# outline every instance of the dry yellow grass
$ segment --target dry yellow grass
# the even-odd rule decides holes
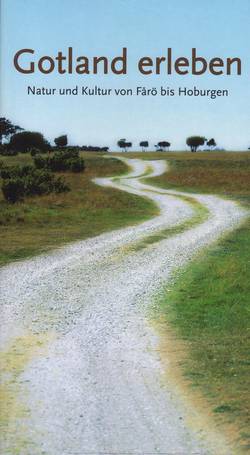
[[[131,153],[123,154],[123,156],[146,159],[166,159],[170,167],[170,171],[150,181],[162,187],[172,187],[184,189],[188,191],[199,191],[211,193],[215,193],[244,199],[249,195],[250,189],[250,152],[199,152],[195,153],[187,152],[169,152],[159,153],[155,152],[141,153]]]

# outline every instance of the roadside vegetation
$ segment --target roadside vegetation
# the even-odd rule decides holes
[[[0,263],[4,264],[10,261],[28,257],[75,240],[84,239],[100,234],[106,231],[119,228],[140,222],[153,216],[158,212],[157,208],[147,199],[110,188],[99,187],[92,182],[91,178],[116,175],[120,175],[127,172],[127,168],[125,164],[113,158],[106,159],[103,154],[90,152],[80,152],[80,156],[84,161],[85,168],[83,172],[61,171],[55,174],[57,178],[64,179],[66,185],[70,187],[71,191],[39,195],[38,197],[28,196],[14,204],[7,203],[1,193],[0,200],[1,215],[0,220],[0,236],[1,246]],[[29,153],[24,153],[13,156],[2,156],[1,160],[4,166],[32,166],[34,160]],[[47,159],[50,154],[44,154],[42,158]]]
[[[95,177],[103,177],[118,176],[128,171],[127,166],[119,160],[113,158],[107,159],[103,156],[110,148],[90,145],[74,146],[68,146],[68,138],[66,134],[54,138],[54,147],[40,132],[26,131],[18,125],[13,124],[8,118],[0,117],[0,183],[2,191],[0,197],[0,239],[1,243],[0,264],[4,264],[11,261],[28,257],[72,241],[94,236],[110,230],[141,222],[157,214],[158,210],[154,204],[146,199],[110,188],[97,186],[91,181]]]
[[[160,176],[150,180],[150,182],[155,184],[160,187],[183,190],[189,192],[199,192],[215,194],[235,199],[244,204],[249,204],[249,194],[250,156],[250,152],[197,152],[196,154],[184,152],[182,153],[168,153],[167,158],[169,168],[168,172]],[[165,154],[156,154],[157,159],[167,159]],[[144,154],[148,160],[147,155],[151,154]]]
[[[27,257],[74,240],[87,238],[106,231],[142,221],[157,214],[157,209],[149,200],[117,190],[97,186],[90,180],[95,177],[120,175],[127,172],[125,164],[115,159],[116,153],[108,160],[101,154],[92,151],[106,152],[108,147],[83,146],[68,150],[66,134],[55,138],[56,147],[52,147],[40,133],[23,131],[20,127],[2,118],[0,122],[0,140],[10,138],[7,146],[0,145],[2,185],[0,231],[2,249],[0,257],[0,263]],[[161,312],[166,324],[166,332],[171,325],[187,347],[188,356],[178,359],[184,374],[194,386],[200,387],[210,402],[214,415],[218,419],[235,425],[238,429],[239,438],[238,445],[247,448],[250,403],[249,388],[249,312],[247,307],[250,293],[250,271],[249,262],[250,252],[249,219],[236,230],[195,258],[175,281],[172,287],[167,289],[161,300]],[[186,141],[192,152],[169,153],[170,144],[166,139],[155,144],[156,152],[129,153],[129,158],[152,159],[167,159],[169,169],[167,173],[149,180],[156,186],[184,191],[216,194],[235,200],[250,209],[250,152],[227,153],[213,150],[217,144],[213,138],[209,140],[202,136],[190,136]],[[135,249],[140,249],[163,238],[183,231],[202,221],[208,214],[200,207],[196,207],[194,218],[180,226],[149,237],[143,242],[131,246]],[[132,143],[123,138],[116,143],[120,149],[126,151],[132,147]],[[144,152],[149,146],[148,140],[142,140],[139,145]],[[196,151],[205,144],[210,149],[209,153]]]
[[[196,258],[166,291],[160,302],[161,312],[164,316],[167,323],[166,331],[170,323],[179,338],[183,339],[189,353],[182,358],[180,350],[178,361],[185,377],[190,381],[193,386],[200,387],[211,405],[212,412],[218,423],[233,424],[237,429],[239,439],[235,441],[237,446],[249,447],[249,413],[250,409],[249,382],[250,351],[249,334],[250,321],[249,312],[250,279],[249,264],[250,252],[249,229],[249,222],[242,226]]]
[[[249,449],[250,398],[249,389],[250,344],[249,339],[250,318],[249,311],[250,281],[250,222],[248,219],[236,230],[228,234],[219,242],[197,256],[174,281],[172,286],[168,288],[161,299],[160,309],[166,323],[166,331],[170,325],[186,346],[188,354],[183,358],[179,357],[179,363],[184,375],[192,385],[201,389],[210,403],[213,414],[217,421],[236,429],[236,450]],[[168,160],[170,169],[167,174],[151,179],[157,186],[194,192],[213,193],[236,200],[246,207],[250,209],[250,153],[213,153],[209,154],[199,153],[195,155],[180,153],[172,154]]]

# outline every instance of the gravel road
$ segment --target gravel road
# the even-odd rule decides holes
[[[139,178],[144,175],[153,176],[166,172],[166,163],[162,161],[125,160],[131,169],[130,174],[120,178],[96,179],[96,184],[107,185],[152,199],[160,209],[159,216],[141,224],[107,233],[85,241],[76,242],[47,254],[3,267],[1,271],[2,320],[1,345],[8,365],[4,370],[4,385],[7,391],[8,418],[2,422],[5,435],[1,444],[3,454],[35,455],[136,454],[218,454],[215,441],[208,440],[206,434],[189,428],[185,420],[185,412],[181,398],[162,379],[163,368],[158,355],[158,338],[149,323],[148,314],[152,307],[153,297],[170,278],[175,270],[187,263],[196,252],[218,238],[222,233],[237,226],[246,213],[234,202],[211,195],[191,195],[208,209],[210,214],[207,220],[181,233],[162,240],[138,251],[126,249],[131,244],[161,230],[181,224],[193,215],[193,207],[180,197],[186,193],[158,189],[143,183]]]

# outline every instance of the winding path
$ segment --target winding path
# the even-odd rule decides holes
[[[154,296],[177,268],[184,265],[197,251],[219,237],[224,232],[235,227],[246,214],[235,202],[210,195],[189,195],[209,210],[209,217],[178,234],[168,235],[140,249],[130,248],[150,236],[182,224],[195,214],[193,206],[183,198],[185,193],[160,189],[145,184],[140,178],[159,175],[166,171],[166,162],[123,159],[131,168],[130,174],[119,178],[95,179],[97,184],[110,186],[152,199],[160,208],[159,216],[141,224],[111,232],[55,250],[51,253],[4,267],[1,272],[2,320],[1,342],[3,349],[5,400],[8,408],[3,425],[5,437],[2,443],[3,453],[26,455],[145,454],[213,454],[212,443],[186,426],[182,400],[161,380],[162,368],[157,352],[158,338],[146,320]]]

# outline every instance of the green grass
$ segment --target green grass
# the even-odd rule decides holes
[[[249,336],[250,320],[249,307],[250,285],[250,260],[249,221],[193,261],[176,281],[171,290],[164,295],[161,302],[161,310],[166,317],[166,321],[174,327],[178,335],[188,343],[189,355],[184,364],[184,374],[189,377],[194,385],[202,387],[203,391],[211,401],[215,414],[222,414],[227,422],[236,422],[245,445],[247,427],[249,423],[250,398],[249,391],[249,374],[250,356]]]
[[[183,366],[184,373],[209,399],[216,418],[236,423],[243,445],[247,445],[247,428],[250,404],[248,391],[249,359],[249,312],[247,308],[250,292],[249,260],[250,254],[249,220],[238,229],[197,257],[176,279],[170,291],[163,294],[160,307],[166,321],[166,332],[170,323],[174,327],[179,337],[187,342],[188,355]],[[66,195],[51,195],[41,198],[33,198],[12,207],[1,201],[2,214],[2,224],[0,228],[1,241],[3,246],[1,260],[3,262],[27,256],[70,241],[90,236],[129,224],[141,221],[155,214],[158,210],[148,200],[111,189],[98,187],[90,181],[95,176],[119,175],[126,172],[126,165],[116,160],[109,161],[100,155],[94,154],[84,154],[87,168],[85,173],[79,175],[65,174],[73,190]],[[191,192],[213,193],[232,198],[249,207],[250,197],[250,153],[200,153],[194,154],[187,153],[144,153],[121,155],[145,159],[168,159],[171,171],[148,181],[164,188],[174,188]],[[17,164],[20,160],[24,163],[30,162],[30,157],[23,155],[3,160]],[[202,217],[207,216],[198,209],[194,216]],[[160,240],[153,236],[148,243]],[[169,230],[162,235],[171,235]],[[183,229],[182,225],[172,229]]]
[[[82,153],[86,166],[85,172],[79,174],[67,173],[63,175],[71,188],[70,193],[58,194],[52,194],[40,197],[27,198],[24,202],[12,205],[5,202],[1,194],[0,201],[1,212],[0,219],[0,239],[1,243],[0,264],[5,264],[11,261],[28,257],[75,240],[84,239],[100,234],[107,231],[143,221],[157,214],[158,210],[153,203],[146,199],[141,197],[110,188],[104,188],[94,184],[91,179],[95,177],[100,177],[125,174],[128,170],[125,164],[113,158],[106,159],[102,154],[92,153]],[[5,164],[31,164],[32,160],[29,154],[20,154],[15,157],[1,157]]]
[[[198,256],[176,277],[170,290],[164,291],[160,303],[160,313],[164,316],[166,323],[166,334],[170,323],[187,348],[188,355],[183,359],[179,358],[183,374],[191,380],[192,385],[200,388],[210,402],[216,421],[235,425],[239,436],[238,448],[249,448],[249,433],[247,429],[249,425],[250,400],[249,389],[250,344],[249,340],[250,318],[249,311],[250,289],[250,222],[248,219],[236,230]],[[168,161],[170,168],[168,173],[152,179],[157,186],[195,192],[216,194],[233,199],[249,208],[250,196],[250,153],[199,154],[184,154],[170,156]]]

